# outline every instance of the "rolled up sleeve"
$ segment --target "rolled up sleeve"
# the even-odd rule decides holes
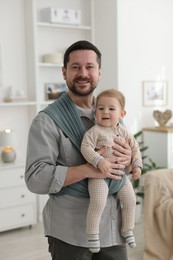
[[[60,155],[60,144],[61,146],[60,138],[60,134],[58,129],[51,118],[44,113],[39,113],[33,121],[31,125],[28,137],[27,153],[25,175],[25,181],[28,188],[31,192],[39,194],[47,194],[51,192],[55,192],[59,191],[62,187],[64,183],[66,177],[68,166],[63,166],[63,162],[59,155]]]

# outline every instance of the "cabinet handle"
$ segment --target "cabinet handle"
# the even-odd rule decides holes
[[[19,177],[22,179],[25,177],[22,175]]]
[[[23,194],[22,193],[21,198],[25,198],[25,195]]]
[[[20,215],[22,216],[20,217],[23,217],[24,219],[25,215],[24,213]]]

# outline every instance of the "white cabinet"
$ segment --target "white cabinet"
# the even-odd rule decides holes
[[[37,219],[36,215],[36,196],[28,191],[25,184],[24,179],[24,165],[16,164],[1,164],[0,167],[0,231],[4,231],[25,226],[35,224]]]
[[[173,168],[173,128],[165,127],[152,127],[150,128],[144,128],[143,131],[143,139],[144,145],[149,147],[148,148],[146,154],[147,155],[160,167],[171,168]]]

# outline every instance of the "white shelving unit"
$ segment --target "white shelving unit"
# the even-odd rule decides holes
[[[65,50],[69,45],[78,40],[85,39],[90,41],[94,41],[93,18],[93,12],[94,0],[85,1],[87,0],[72,0],[54,1],[48,0],[44,1],[38,0],[26,0],[25,3],[26,16],[27,38],[27,48],[28,52],[27,55],[28,59],[29,71],[33,77],[31,79],[29,76],[30,85],[35,85],[35,91],[30,94],[35,97],[36,100],[39,105],[38,110],[44,108],[46,99],[45,92],[45,83],[59,83],[64,82],[61,70],[62,64],[48,64],[43,62],[43,55],[49,53],[61,53],[63,54]],[[81,14],[81,25],[61,24],[42,22],[40,16],[41,8],[49,7],[69,9],[80,10]],[[32,17],[30,14],[32,11]]]
[[[58,52],[64,53],[65,49],[71,44],[76,41],[85,39],[94,42],[94,21],[93,17],[94,9],[94,0],[21,0],[24,8],[24,20],[25,28],[26,56],[27,78],[26,82],[27,86],[24,86],[26,90],[27,100],[18,102],[0,102],[0,111],[1,119],[0,128],[10,128],[15,129],[17,142],[16,149],[17,155],[16,166],[6,164],[6,168],[0,166],[0,174],[4,175],[4,173],[9,166],[8,179],[15,172],[24,172],[24,166],[26,154],[27,137],[31,122],[37,113],[51,102],[46,99],[45,90],[45,83],[53,82],[57,83],[63,81],[61,70],[62,64],[57,64],[43,63],[42,56],[47,53]],[[69,25],[46,23],[40,21],[40,10],[45,7],[51,7],[81,10],[81,25]],[[41,214],[43,206],[48,196],[39,196],[39,205],[37,205],[37,218],[41,219]],[[0,226],[0,231],[23,225],[23,221],[19,219],[17,224],[2,228]],[[13,208],[13,212],[17,211],[17,206],[14,205],[8,206]],[[3,188],[3,184],[0,179],[0,193]],[[35,223],[35,217],[34,220],[26,222],[24,224],[31,222],[30,224]],[[13,188],[9,193],[13,197]],[[18,161],[22,161],[23,166],[22,167]],[[31,203],[37,204],[36,199]],[[2,208],[0,208],[0,216],[1,214]],[[15,189],[18,189],[17,184]]]

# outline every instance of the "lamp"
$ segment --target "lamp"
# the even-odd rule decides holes
[[[9,129],[5,129],[5,130],[0,131],[0,147],[2,147],[2,151],[1,156],[3,162],[8,163],[14,162],[16,158],[16,153],[13,147],[15,140],[15,135],[13,130]]]

